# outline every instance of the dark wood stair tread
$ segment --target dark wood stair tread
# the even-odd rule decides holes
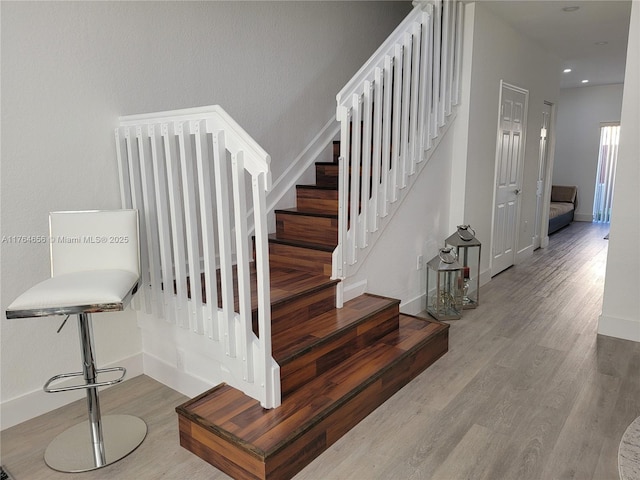
[[[296,185],[296,189],[300,189],[319,190],[334,191],[338,191],[338,188],[335,186],[330,186],[313,184],[309,184],[307,185]]]
[[[290,268],[278,267],[270,267],[271,283],[271,305],[274,306],[281,302],[291,299],[291,297],[305,295],[337,284],[340,280],[333,280],[325,275],[310,273]]]
[[[301,210],[297,208],[288,208],[286,209],[280,209],[274,211],[277,215],[279,213],[284,214],[297,215],[326,218],[337,219],[338,217],[337,212],[336,214],[332,214],[317,212],[313,212]]]
[[[335,247],[319,244],[294,240],[284,239],[278,238],[276,234],[269,234],[268,237],[269,242],[274,243],[296,247],[304,248],[326,252],[333,252],[335,249]]]
[[[270,266],[270,297],[272,307],[291,300],[291,299],[315,292],[324,288],[327,288],[336,284],[339,280],[332,280],[327,275],[313,273],[296,269],[279,266]],[[250,267],[251,305],[253,311],[257,308],[257,281],[255,264],[251,262]],[[237,269],[234,264],[233,269],[234,299],[237,312]],[[218,306],[221,306],[220,270],[217,270],[218,292]],[[202,274],[201,278],[203,293],[203,300],[206,304],[206,288],[204,274]],[[189,277],[187,279],[188,298],[191,298]]]
[[[341,309],[334,309],[315,317],[312,321],[301,324],[294,332],[286,331],[274,334],[272,338],[272,349],[274,358],[281,365],[305,354],[310,348],[314,347],[335,335],[339,335],[345,330],[361,323],[374,314],[384,309],[399,305],[399,300],[368,294],[364,294],[345,303]]]
[[[245,478],[290,478],[392,395],[448,350],[448,325],[442,323],[400,314],[400,327],[300,388],[284,399],[280,408],[264,410],[258,402],[226,384],[218,386],[176,408],[180,418],[180,435],[183,446],[198,453],[204,459],[233,475]]]

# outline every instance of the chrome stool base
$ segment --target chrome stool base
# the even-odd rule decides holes
[[[85,421],[66,430],[57,436],[46,449],[44,458],[47,465],[52,469],[63,472],[74,473],[89,471],[101,468],[111,464],[125,457],[139,446],[147,435],[147,426],[145,422],[137,417],[129,415],[106,415],[101,418],[101,424],[104,435],[104,459],[96,458],[92,444],[91,428],[89,421]]]

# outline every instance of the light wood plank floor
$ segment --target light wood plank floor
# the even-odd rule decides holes
[[[451,322],[450,351],[296,476],[296,480],[355,479],[576,479],[617,480],[617,448],[624,430],[640,413],[640,344],[596,335],[597,321],[600,314],[607,244],[605,227],[583,223],[576,223],[552,236],[549,248],[536,251],[531,259],[500,274],[482,289],[479,309],[466,311],[463,319]],[[1,432],[1,461],[17,480],[62,479],[227,479],[226,475],[179,447],[174,407],[187,398],[143,375],[101,393],[103,412],[129,413],[143,417],[149,425],[148,437],[138,450],[120,462],[99,471],[70,475],[49,471],[42,459],[45,446],[59,432],[84,418],[85,408],[83,400]]]

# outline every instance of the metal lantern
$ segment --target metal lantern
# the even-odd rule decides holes
[[[427,263],[427,312],[432,316],[438,320],[445,320],[460,319],[462,312],[462,288],[463,284],[462,271],[462,267],[456,260],[456,255],[452,248],[441,248],[438,255]]]
[[[459,225],[455,233],[446,239],[445,246],[455,249],[458,261],[462,265],[463,285],[463,309],[477,308],[479,301],[481,244],[475,236],[475,230],[469,225]]]

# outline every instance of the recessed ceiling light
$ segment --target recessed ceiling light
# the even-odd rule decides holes
[[[585,79],[580,82],[584,84],[589,83],[589,80],[587,79]]]
[[[578,6],[568,6],[562,8],[562,11],[567,12],[574,12],[578,10],[579,10],[580,7]]]
[[[569,73],[573,70],[570,68],[565,68],[563,71],[563,73]]]

